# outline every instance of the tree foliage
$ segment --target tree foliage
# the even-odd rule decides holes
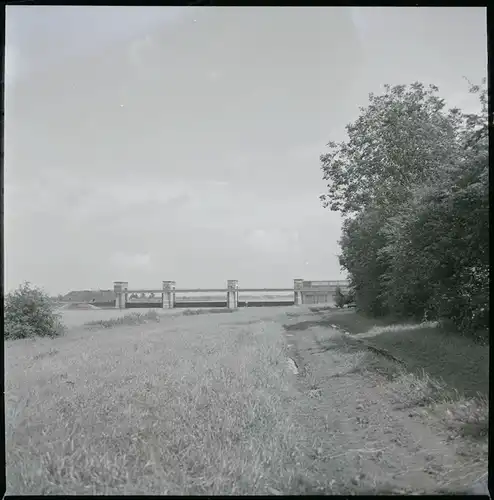
[[[61,335],[65,332],[65,328],[61,321],[60,316],[54,310],[54,304],[50,297],[40,289],[32,286],[26,282],[13,292],[9,293],[5,298],[4,303],[4,338],[9,340],[39,336],[55,337]]]
[[[334,300],[336,307],[341,308],[343,308],[345,304],[345,296],[342,291],[341,287],[337,286],[334,293]]]
[[[488,228],[488,162],[487,93],[484,80],[481,85],[470,85],[470,91],[479,97],[480,109],[477,114],[467,114],[458,109],[446,109],[444,100],[439,97],[437,87],[415,83],[409,86],[386,86],[383,96],[370,95],[370,102],[355,123],[347,125],[348,141],[337,144],[329,142],[330,152],[320,156],[324,180],[328,181],[328,192],[321,197],[324,205],[344,216],[340,263],[349,273],[358,308],[373,315],[391,314],[404,317],[450,319],[460,330],[471,331],[488,327]]]
[[[354,291],[350,290],[346,293],[344,293],[340,286],[337,286],[334,293],[334,300],[336,307],[341,308],[354,304],[355,297],[353,292]]]
[[[367,108],[360,108],[361,114],[355,123],[347,125],[348,141],[339,143],[332,142],[328,143],[329,151],[321,156],[323,178],[328,181],[328,193],[321,197],[325,205],[346,215],[357,213],[373,205],[391,207],[402,201],[409,191],[410,185],[430,178],[444,161],[453,158],[455,153],[451,146],[454,141],[454,114],[444,112],[445,102],[437,96],[438,88],[431,85],[427,90],[421,82],[410,85],[384,86],[385,92],[382,96],[369,95],[370,102]]]

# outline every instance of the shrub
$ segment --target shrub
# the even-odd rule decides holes
[[[356,297],[355,292],[353,289],[349,289],[345,297],[345,305],[349,305],[348,306],[356,304],[355,303]]]
[[[334,299],[336,307],[341,308],[345,305],[345,297],[340,287],[338,286],[337,285],[334,295]]]
[[[341,308],[345,307],[345,306],[354,304],[355,300],[355,294],[353,290],[349,290],[345,295],[339,286],[337,286],[334,294],[334,298],[336,307]]]
[[[35,336],[48,337],[54,337],[64,334],[66,329],[62,322],[59,314],[54,312],[55,305],[48,295],[38,288],[30,285],[30,283],[26,282],[16,290],[6,295],[4,302],[4,339],[8,339],[31,338]]]

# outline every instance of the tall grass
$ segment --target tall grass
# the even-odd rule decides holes
[[[365,334],[365,343],[371,346],[389,353],[404,362],[408,371],[418,375],[425,373],[435,380],[444,382],[446,386],[466,397],[476,397],[479,393],[487,396],[489,388],[489,351],[487,346],[480,344],[470,337],[460,335],[455,332],[434,323],[410,324],[402,324],[392,323],[392,319],[373,320],[355,312],[343,314],[335,314],[325,317],[324,321],[330,322],[352,334]]]
[[[302,446],[304,433],[287,410],[286,402],[293,396],[280,328],[274,324],[222,325],[206,314],[200,318],[188,317],[181,320],[180,334],[171,326],[149,324],[143,329],[111,329],[96,342],[88,335],[57,341],[58,354],[34,360],[32,355],[23,359],[20,347],[16,358],[13,349],[6,379],[7,419],[7,493],[12,494],[268,494],[274,491],[297,494],[306,492],[307,484],[300,481],[300,465],[308,453]]]
[[[142,324],[146,323],[150,321],[160,322],[160,315],[155,311],[151,310],[144,313],[140,313],[136,312],[127,314],[119,317],[107,319],[90,321],[85,323],[85,326],[89,328],[114,328],[119,326],[128,325],[135,325]]]

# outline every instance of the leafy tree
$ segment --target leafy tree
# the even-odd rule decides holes
[[[343,233],[340,243],[342,250],[340,257],[340,263],[350,274],[350,286],[354,290],[356,303],[361,311],[374,315],[379,316],[387,313],[382,297],[383,291],[382,277],[387,268],[387,262],[379,257],[379,253],[385,241],[381,233],[382,213],[375,209],[363,212],[354,218],[347,218],[343,224]]]
[[[471,86],[471,92],[480,93],[481,111],[478,115],[462,115],[458,132],[458,139],[461,149],[455,161],[445,166],[440,173],[436,184],[415,189],[411,199],[400,207],[398,214],[387,221],[386,227],[389,244],[385,250],[392,262],[388,276],[388,302],[406,304],[406,309],[417,315],[422,311],[433,317],[450,319],[464,332],[488,327],[488,271],[489,267],[488,236],[488,148],[486,90],[481,90],[479,86]],[[397,309],[397,304],[389,305],[393,309]]]
[[[32,287],[30,283],[26,282],[13,292],[9,293],[5,298],[4,303],[4,338],[9,340],[13,339],[26,338],[37,336],[42,336],[55,337],[61,335],[65,332],[65,326],[61,323],[60,315],[54,312],[54,304],[48,295],[38,288]]]
[[[328,142],[329,151],[320,157],[324,180],[328,181],[328,193],[321,196],[324,205],[345,215],[352,215],[372,206],[392,209],[405,199],[413,185],[431,181],[442,165],[455,157],[455,131],[458,119],[457,111],[446,113],[444,100],[437,96],[438,88],[431,85],[427,90],[423,84],[417,82],[410,85],[384,86],[385,92],[381,97],[370,93],[368,108],[360,108],[361,114],[355,122],[346,127],[349,139],[341,143]]]
[[[470,85],[470,91],[479,95],[481,110],[479,114],[464,114],[459,109],[445,110],[443,100],[437,96],[437,88],[416,83],[410,86],[385,87],[385,95],[377,97],[370,95],[370,103],[355,123],[347,127],[349,141],[339,144],[329,143],[330,152],[321,156],[324,179],[328,181],[328,193],[321,197],[325,206],[345,216],[341,246],[340,264],[349,271],[351,283],[355,291],[357,306],[364,311],[374,315],[390,313],[401,316],[448,318],[466,332],[488,327],[488,163],[487,96],[484,79],[481,86]]]

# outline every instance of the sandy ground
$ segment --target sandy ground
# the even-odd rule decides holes
[[[459,491],[474,480],[468,476],[458,451],[460,444],[448,442],[446,433],[422,417],[420,411],[393,408],[388,383],[377,378],[352,372],[358,361],[358,354],[320,349],[340,333],[329,327],[313,326],[304,330],[288,330],[284,327],[317,318],[307,307],[244,308],[234,313],[181,317],[183,311],[159,311],[165,316],[172,316],[169,321],[162,319],[160,323],[121,327],[102,332],[87,331],[80,327],[86,322],[121,316],[130,312],[115,310],[63,311],[63,319],[71,328],[65,338],[56,340],[44,339],[6,342],[6,387],[9,398],[19,399],[23,387],[31,386],[44,377],[53,382],[39,387],[39,398],[61,398],[55,383],[60,384],[65,398],[71,397],[67,391],[80,391],[81,398],[90,386],[98,394],[97,383],[106,390],[110,383],[123,384],[127,379],[119,374],[122,356],[133,356],[125,372],[135,383],[138,394],[146,371],[159,369],[154,360],[169,356],[168,377],[175,377],[173,384],[183,383],[195,373],[199,379],[223,362],[233,374],[244,360],[235,358],[234,349],[247,349],[253,361],[261,351],[281,342],[286,362],[277,375],[269,371],[269,377],[281,377],[285,393],[275,412],[298,431],[285,435],[299,452],[294,466],[300,471],[299,483],[284,485],[282,481],[265,490],[253,486],[252,494],[300,494],[431,493],[442,487]],[[88,379],[86,387],[57,381],[63,372],[76,381]],[[215,360],[207,360],[207,354],[214,345],[209,338],[223,343],[221,349],[214,351]],[[56,412],[49,399],[40,399],[38,404],[47,411]],[[117,406],[104,410],[121,419],[122,410]],[[17,446],[35,446],[19,434]],[[228,493],[226,477],[222,487],[204,491]],[[179,335],[174,350],[166,347],[173,335]],[[19,417],[11,425],[35,425]],[[97,378],[86,369],[91,363],[99,370]],[[290,460],[278,446],[280,464]],[[143,486],[134,493],[160,493]],[[244,368],[258,371],[260,367],[252,363]],[[31,420],[41,418],[33,407]],[[275,387],[273,378],[262,391]],[[262,481],[263,473],[256,470],[255,475]],[[108,399],[117,390],[115,385],[108,394]],[[97,399],[91,399],[88,404],[97,405]],[[276,432],[284,433],[281,423]],[[244,381],[251,375],[243,371]],[[89,443],[96,450],[99,443]],[[27,472],[16,472],[20,478]]]

